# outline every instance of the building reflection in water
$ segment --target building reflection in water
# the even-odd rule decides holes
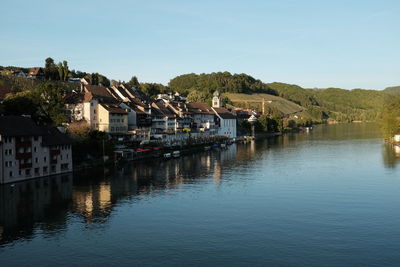
[[[0,243],[6,243],[18,239],[31,237],[34,233],[34,228],[41,230],[46,234],[50,235],[66,228],[67,213],[68,207],[71,202],[72,184],[72,174],[63,175],[38,179],[11,184],[2,185],[0,188]],[[45,221],[49,223],[40,224]]]
[[[203,152],[165,161],[143,162],[130,163],[124,166],[113,169],[98,168],[67,175],[50,177],[0,186],[0,243],[4,244],[19,239],[30,239],[38,232],[51,235],[64,231],[67,227],[69,218],[73,216],[82,221],[87,226],[106,223],[113,211],[116,204],[121,201],[140,201],[144,196],[154,194],[162,194],[169,190],[178,190],[189,184],[209,183],[211,179],[216,186],[221,186],[224,178],[229,180],[229,176],[224,177],[224,173],[241,164],[251,164],[252,160],[257,153],[255,145],[250,143],[246,145],[233,145],[223,150]],[[263,143],[261,147],[268,145]]]
[[[385,167],[390,168],[395,168],[399,163],[400,165],[400,146],[391,144],[384,144],[383,147],[382,152],[382,156]]]

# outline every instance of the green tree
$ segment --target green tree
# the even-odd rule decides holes
[[[58,64],[58,68],[59,80],[63,81],[67,81],[69,73],[69,70],[68,63],[65,59],[63,62],[59,62]]]
[[[37,109],[38,102],[34,95],[29,91],[25,91],[23,92],[19,92],[15,94],[8,94],[5,99],[3,103],[4,109],[6,114],[15,115],[28,115],[32,116],[33,119],[37,120],[38,116]]]
[[[58,64],[58,66],[59,80],[63,81],[64,77],[64,70],[63,65],[60,61]]]
[[[211,100],[211,94],[208,94],[204,92],[196,90],[192,90],[187,96],[187,101],[190,102],[210,102]]]
[[[65,59],[63,62],[63,80],[66,81],[67,81],[67,80],[69,74],[69,70],[68,63]]]
[[[381,121],[381,126],[383,133],[386,138],[391,138],[395,135],[399,133],[400,133],[400,121],[398,117],[394,114],[386,113],[388,114],[384,114]]]
[[[57,80],[58,78],[58,72],[56,64],[55,64],[53,59],[50,57],[49,57],[45,59],[45,69],[44,67],[45,78],[48,80]]]
[[[158,94],[165,93],[167,89],[164,85],[156,83],[142,83],[140,86],[140,90],[145,93],[152,97],[154,97]]]
[[[260,123],[262,131],[269,131],[269,119],[268,117],[263,115],[264,116],[260,116],[260,118],[258,120],[259,124]]]
[[[40,116],[46,118],[46,122],[50,124],[56,125],[60,125],[66,121],[66,117],[64,113],[64,99],[66,92],[65,88],[49,82],[47,82],[40,85],[35,92],[35,98],[38,99],[39,103],[38,107]]]
[[[137,77],[135,76],[133,76],[127,84],[131,87],[138,89],[140,89],[140,84]]]
[[[382,109],[382,117],[380,121],[381,127],[383,134],[386,138],[390,138],[394,136],[395,134],[399,134],[400,132],[400,97],[393,96],[389,96],[391,97],[388,97],[384,106]]]
[[[110,86],[111,83],[109,79],[105,76],[98,73],[90,73],[92,74],[87,74],[83,77],[91,82],[90,83],[90,84],[95,85],[99,85],[107,87]]]

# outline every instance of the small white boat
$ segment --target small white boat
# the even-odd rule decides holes
[[[166,153],[162,155],[164,156],[163,157],[167,159],[167,158],[171,158],[171,153]]]
[[[180,151],[173,151],[172,155],[175,159],[176,158],[180,156]]]
[[[226,144],[225,143],[221,143],[220,147],[221,145],[221,148],[226,148]]]
[[[205,146],[204,149],[204,151],[209,151],[211,148],[211,146]]]

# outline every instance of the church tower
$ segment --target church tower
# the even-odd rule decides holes
[[[222,99],[218,90],[216,90],[213,95],[212,103],[212,107],[214,107],[218,108],[222,107]]]

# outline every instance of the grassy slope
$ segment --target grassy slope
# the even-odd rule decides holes
[[[265,100],[265,108],[269,107],[278,109],[281,112],[285,114],[290,114],[302,112],[304,109],[303,107],[281,97],[275,96],[268,94],[252,94],[230,93],[225,93],[222,95],[229,98],[234,104],[238,104],[243,107],[250,106],[248,107],[259,106],[258,110],[261,110],[261,105],[264,97]]]
[[[395,86],[393,87],[388,87],[383,91],[385,92],[392,95],[400,95],[400,86]]]

